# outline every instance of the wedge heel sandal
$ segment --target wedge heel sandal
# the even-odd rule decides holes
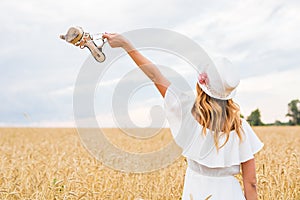
[[[82,49],[86,47],[87,47],[96,61],[100,62],[100,63],[105,61],[105,55],[102,50],[103,45],[104,47],[105,42],[103,38],[101,38],[102,42],[101,46],[97,46],[93,39],[93,38],[89,33],[85,33],[81,27],[72,27],[68,29],[67,34],[63,35],[60,35],[60,38],[76,46],[78,46]]]

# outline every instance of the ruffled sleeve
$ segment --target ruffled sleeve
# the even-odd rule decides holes
[[[214,168],[219,167],[229,167],[235,165],[239,165],[244,162],[253,158],[254,158],[254,154],[261,150],[264,144],[260,140],[254,132],[246,120],[242,119],[242,127],[244,133],[242,137],[242,142],[238,137],[236,131],[231,131],[229,139],[225,146],[217,151],[214,145],[214,138],[211,132],[207,129],[208,135],[204,136],[198,133],[194,133],[198,136],[194,140],[193,144],[183,153],[184,156],[197,162],[208,167]],[[219,144],[223,144],[225,140],[225,136],[220,137]]]
[[[189,148],[189,146],[193,143],[193,139],[196,137],[195,130],[197,127],[197,122],[192,115],[191,111],[195,100],[195,94],[189,94],[178,89],[175,85],[171,84],[168,88],[165,94],[164,100],[164,104],[166,116],[169,124],[172,135],[175,141],[184,151]]]
[[[244,137],[240,145],[239,152],[240,161],[241,163],[251,159],[254,158],[254,154],[255,154],[262,149],[264,145],[255,133],[247,121],[243,119],[243,123]]]

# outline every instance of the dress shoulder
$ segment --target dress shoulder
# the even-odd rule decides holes
[[[250,126],[246,120],[242,120],[243,136],[241,141],[235,131],[231,131],[230,134],[229,139],[225,145],[217,151],[217,150],[214,144],[214,139],[213,134],[208,129],[206,136],[200,133],[200,128],[193,134],[197,136],[193,140],[193,142],[188,148],[183,151],[183,155],[188,158],[197,162],[198,163],[211,168],[228,167],[240,164],[254,158],[254,154],[261,150],[264,145],[257,136]],[[225,141],[225,137],[221,137],[219,142],[221,145]]]

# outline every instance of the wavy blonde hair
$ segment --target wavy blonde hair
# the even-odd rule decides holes
[[[198,84],[196,84],[197,96],[193,107],[191,112],[195,118],[203,127],[202,134],[206,135],[206,128],[210,129],[214,134],[214,141],[217,151],[221,148],[228,142],[230,133],[233,130],[235,130],[240,140],[242,140],[242,134],[243,130],[241,125],[240,110],[239,106],[232,99],[226,100],[221,100],[213,98],[209,96],[202,90]],[[226,139],[224,143],[219,147],[219,137],[224,134],[226,135]]]

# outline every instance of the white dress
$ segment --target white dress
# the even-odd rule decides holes
[[[242,127],[244,131],[243,140],[240,141],[235,131],[231,131],[229,139],[225,146],[217,151],[215,147],[212,133],[208,129],[205,137],[202,133],[202,127],[194,118],[191,112],[195,99],[194,95],[190,95],[180,90],[172,84],[168,87],[165,96],[165,111],[170,127],[172,135],[175,141],[182,149],[182,155],[186,157],[188,162],[184,183],[182,200],[190,200],[192,195],[192,200],[203,200],[211,195],[210,200],[243,200],[245,198],[240,185],[237,179],[233,175],[240,173],[240,164],[253,158],[255,153],[259,151],[263,146],[263,144],[256,135],[246,120],[242,119]],[[219,145],[224,143],[226,137],[220,137]]]

